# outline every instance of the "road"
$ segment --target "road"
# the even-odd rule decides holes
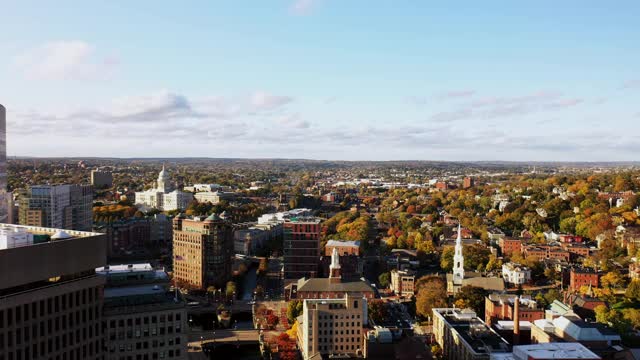
[[[259,335],[259,331],[254,329],[246,330],[240,330],[222,329],[224,330],[208,331],[194,331],[189,333],[188,337],[189,341],[189,345],[194,347],[203,345],[201,343],[234,343],[238,342],[243,343],[258,343]]]
[[[247,301],[253,300],[253,292],[256,287],[257,283],[257,275],[256,271],[258,267],[252,264],[248,269],[248,270],[244,277],[243,284],[243,293],[240,300]]]

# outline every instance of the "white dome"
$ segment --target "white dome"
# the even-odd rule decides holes
[[[51,237],[52,240],[68,239],[74,237],[64,231],[58,231],[53,235]]]
[[[164,164],[163,167],[159,174],[158,179],[159,180],[164,180],[168,179],[168,173],[165,169]]]

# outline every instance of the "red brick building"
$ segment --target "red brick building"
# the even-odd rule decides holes
[[[581,243],[583,242],[583,238],[582,236],[566,234],[559,234],[558,237],[561,242],[566,243]]]
[[[545,259],[557,259],[562,261],[569,262],[571,257],[571,253],[559,247],[543,245],[531,245],[527,246],[523,246],[523,255],[526,257],[532,256],[536,257],[539,262]]]
[[[591,269],[585,268],[572,268],[570,271],[570,290],[574,291],[578,291],[581,286],[585,286],[600,287],[600,279],[603,274],[601,272],[597,272]]]
[[[333,240],[329,240],[325,246],[324,255],[331,257],[334,247],[337,251],[340,256],[354,255],[359,256],[360,252],[360,241],[347,241]]]
[[[360,298],[364,297],[370,299],[375,298],[375,291],[371,285],[365,281],[357,279],[353,280],[342,278],[342,264],[340,264],[340,257],[335,251],[331,258],[331,262],[329,266],[329,278],[302,278],[285,286],[285,297],[287,300],[294,299],[339,299],[343,298],[347,295]]]
[[[447,190],[448,188],[448,184],[445,182],[440,181],[435,183],[435,188],[439,190]]]
[[[588,257],[590,254],[590,249],[587,245],[578,244],[564,243],[563,245],[562,243],[562,248],[569,252],[571,255],[571,261],[575,261],[581,258]]]
[[[522,252],[522,239],[502,238],[499,241],[499,246],[503,255],[509,256],[513,254]]]
[[[463,188],[466,189],[473,187],[475,184],[475,182],[473,178],[471,177],[465,177],[463,181]]]
[[[512,294],[491,294],[485,298],[485,321],[489,326],[500,320],[514,320],[514,306],[517,296]],[[545,318],[545,309],[534,301],[529,297],[524,296],[520,297],[519,316],[520,321],[526,321],[533,322],[533,321]]]
[[[309,278],[317,277],[321,252],[320,244],[321,228],[321,219],[314,217],[295,217],[286,220],[284,224],[284,243],[283,247],[284,257],[284,280],[286,284],[296,281],[304,277]]]

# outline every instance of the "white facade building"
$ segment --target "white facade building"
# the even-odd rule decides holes
[[[303,305],[303,314],[298,319],[299,324],[297,337],[303,360],[337,356],[355,358],[365,358],[365,350],[363,326],[367,325],[367,300],[363,298],[347,296],[342,299],[305,299]]]
[[[521,285],[528,283],[531,279],[531,270],[527,267],[512,263],[507,263],[502,266],[502,275],[505,282],[510,284]]]
[[[20,227],[15,227],[0,225],[0,250],[22,246],[25,246],[33,244],[34,238],[32,233],[28,232],[26,228]]]
[[[216,191],[212,192],[206,191],[196,192],[194,196],[196,200],[200,203],[210,203],[214,205],[218,204],[222,200],[231,200],[237,195],[233,192],[228,192]]]
[[[191,186],[186,186],[184,187],[184,191],[191,192],[205,192],[226,191],[231,191],[231,187],[229,186],[225,186],[218,184],[195,184]]]
[[[135,193],[135,204],[147,208],[155,208],[162,211],[183,210],[186,208],[193,199],[193,194],[176,190],[171,191],[170,180],[164,165],[157,180],[157,187],[146,191]]]

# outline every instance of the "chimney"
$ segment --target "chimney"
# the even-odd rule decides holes
[[[519,322],[520,310],[519,311],[520,303],[520,297],[516,296],[514,303],[514,310],[513,319],[514,323],[513,338],[513,345],[517,345],[519,344],[520,332],[520,326]]]

